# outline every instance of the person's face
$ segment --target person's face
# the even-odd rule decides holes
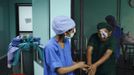
[[[113,31],[109,31],[105,28],[103,28],[99,30],[98,33],[99,37],[101,40],[102,41],[106,41],[111,34],[112,32]]]
[[[65,37],[70,38],[72,38],[76,32],[76,28],[73,28],[69,30],[65,33]]]
[[[112,26],[115,26],[115,20],[113,19],[109,19],[105,21],[107,22],[107,23]]]
[[[110,20],[106,20],[109,25],[112,25],[112,21]]]

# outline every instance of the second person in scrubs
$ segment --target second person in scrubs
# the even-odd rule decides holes
[[[45,57],[44,66],[44,75],[74,75],[73,72],[74,70],[87,67],[89,66],[84,63],[86,62],[79,62],[77,63],[73,62],[71,54],[71,46],[69,40],[70,39],[72,38],[76,31],[75,30],[75,23],[71,18],[64,16],[59,16],[55,18],[54,18],[52,26],[53,29],[56,34],[56,36],[50,39],[46,45],[45,44],[44,53],[44,59]]]

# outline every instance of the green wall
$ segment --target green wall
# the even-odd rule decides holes
[[[9,9],[8,4],[9,6],[8,1],[9,0],[0,0],[0,57],[6,54],[7,53],[7,49],[9,41],[9,36],[10,38],[9,31]]]
[[[41,39],[41,44],[42,44],[46,43],[49,39],[49,0],[32,0],[32,2],[33,8],[32,6],[33,10],[33,35],[37,37],[40,37]],[[34,74],[37,75],[43,75],[44,74],[43,71],[43,67],[38,64],[35,62],[34,63]]]
[[[9,0],[9,13],[10,17],[9,15],[10,22],[9,20],[10,26],[10,39],[14,38],[16,35],[16,15],[15,10],[16,12],[15,8],[15,4],[18,3],[32,3],[32,0]]]
[[[49,38],[49,0],[34,0],[32,1],[33,9],[33,35],[37,37],[40,37],[41,39],[41,44],[43,44],[47,42]]]
[[[103,22],[105,21],[105,17],[108,15],[112,15],[116,17],[117,13],[117,0],[82,0],[83,2],[82,10],[82,14],[83,24],[82,24],[84,27],[84,33],[83,31],[84,36],[83,36],[85,41],[86,41],[85,39],[88,39],[92,33],[95,33],[97,29],[96,28],[97,23],[104,21]],[[73,14],[75,15],[73,17],[76,23],[77,32],[76,34],[78,39],[80,37],[78,37],[80,33],[79,29],[80,31],[80,2],[81,4],[80,0],[74,0],[74,5],[73,3],[74,9],[73,13],[74,12]]]
[[[76,24],[76,30],[77,32],[75,37],[76,37],[79,35],[80,31],[80,0],[74,0],[73,5],[72,3],[73,8],[71,9],[75,9],[71,11],[73,15],[72,16],[72,17],[74,20]],[[77,39],[78,39],[79,38],[77,38]]]
[[[128,3],[128,0],[121,0],[121,24],[124,29],[124,32],[128,32],[129,30],[130,34],[131,32],[134,37],[134,8],[131,8]]]
[[[84,14],[84,34],[87,38],[88,37],[93,33],[96,32],[96,27],[97,23],[104,21],[105,21],[105,16],[109,15],[113,15],[116,16],[117,2],[116,1],[118,0],[84,0],[84,12],[83,10]]]
[[[114,15],[112,16],[118,17],[117,14],[117,0],[83,0],[84,4],[83,2],[84,7],[83,5],[84,8],[82,9],[83,15],[83,19],[84,23],[83,21],[84,29],[84,37],[89,38],[92,33],[96,32],[96,27],[97,23],[104,21],[105,21],[105,16],[110,15]],[[125,28],[124,29],[124,32],[128,32],[128,31],[132,33],[133,36],[134,34],[134,30],[133,32],[134,26],[134,8],[131,8],[128,3],[129,0],[120,0],[121,2],[121,8],[119,9],[120,11],[120,23],[121,27]],[[76,22],[77,26],[77,34],[79,34],[80,20],[80,0],[75,0],[74,7],[74,18]]]
[[[0,56],[2,56],[6,54],[7,53],[8,45],[9,44],[11,39],[16,36],[16,21],[15,16],[16,18],[15,11],[15,3],[30,3],[33,1],[31,0],[0,0],[0,36],[1,34],[0,39]]]
[[[73,39],[78,39],[80,42],[79,36],[80,38],[80,22],[82,22],[83,30],[85,32],[81,32],[83,33],[83,42],[82,44],[84,49],[86,48],[88,39],[91,35],[92,34],[96,32],[97,32],[97,28],[96,25],[100,22],[105,22],[105,17],[108,15],[112,15],[116,17],[117,13],[117,0],[74,0],[73,7],[74,7],[73,10],[74,8],[73,13],[73,17],[76,23],[77,32],[75,38]],[[78,44],[78,48],[78,50],[80,46]],[[82,3],[82,5],[79,4]],[[82,6],[82,8],[79,7]],[[81,17],[82,19],[82,20],[80,19]],[[82,1],[84,2],[79,2]],[[81,8],[81,12],[80,10]],[[77,43],[79,44],[81,43]]]

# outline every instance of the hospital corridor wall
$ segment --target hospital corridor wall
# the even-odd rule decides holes
[[[40,37],[41,39],[41,44],[44,45],[49,39],[49,0],[32,0],[32,6],[33,10],[32,8],[33,14],[33,36]],[[38,61],[34,60],[34,75],[44,75],[43,63],[42,66]]]
[[[131,35],[134,36],[134,30],[133,32],[134,26],[133,27],[134,22],[133,20],[134,12],[133,7],[131,7],[128,2],[132,0],[99,0],[101,1],[95,0],[74,0],[73,3],[74,11],[73,9],[72,16],[74,20],[75,20],[77,25],[76,24],[77,31],[76,35],[73,39],[76,41],[80,42],[81,43],[77,43],[73,49],[77,50],[79,54],[80,55],[75,55],[77,60],[86,60],[86,54],[87,42],[92,33],[98,32],[97,31],[96,27],[97,23],[101,22],[105,22],[105,18],[107,15],[111,15],[115,16],[116,19],[119,24],[124,30],[125,33],[130,32]],[[124,65],[123,61],[121,56],[121,59],[119,61],[120,64],[117,65],[119,66],[118,69],[119,75],[124,73],[125,72],[123,71],[128,72],[124,74],[133,74],[133,69],[125,68],[120,68],[121,66],[126,67],[129,65],[125,63]],[[78,59],[77,59],[78,57],[77,56],[81,57]],[[123,63],[120,63],[121,62]]]
[[[73,59],[79,59],[76,61],[84,60],[86,61],[85,57],[87,42],[88,39],[92,33],[96,32],[96,24],[99,22],[104,21],[105,16],[110,15],[114,15],[120,24],[122,28],[123,27],[125,32],[129,32],[133,34],[131,35],[134,35],[134,30],[133,32],[134,26],[134,20],[133,22],[134,16],[134,8],[130,7],[128,3],[128,0],[71,0],[71,7],[69,12],[71,12],[66,16],[71,16],[75,21],[76,22],[76,26],[77,32],[73,39],[75,40],[79,40],[79,43],[77,43],[76,49],[79,51],[81,55]],[[57,12],[58,8],[52,11],[50,8],[50,0],[0,0],[0,40],[0,57],[5,55],[7,53],[8,45],[10,42],[12,38],[16,37],[16,22],[15,4],[18,3],[32,3],[33,21],[33,35],[41,38],[41,44],[44,45],[45,45],[50,38],[51,37],[50,24],[52,23],[50,23],[53,16],[57,16],[61,14],[66,14],[63,12],[58,11]],[[38,61],[34,60],[33,62],[34,66],[34,74],[37,75],[43,75],[43,65],[41,65]],[[62,9],[63,4],[62,6],[61,4],[61,8],[58,10]],[[60,1],[58,5],[60,6]],[[66,9],[63,7],[64,10],[63,11]],[[81,37],[83,40],[80,39]],[[117,2],[119,1],[120,3]],[[51,14],[54,13],[53,15]],[[55,12],[56,10],[56,14]],[[0,68],[1,70],[1,66]]]
[[[9,20],[9,5],[8,7],[9,3],[8,5],[8,0],[0,0],[0,57],[3,56],[5,56],[7,52],[7,49],[10,38],[9,39],[10,35],[9,31],[10,33],[9,28],[10,28],[9,25],[10,27],[9,23],[10,25]]]
[[[14,38],[16,35],[16,24],[15,13],[16,15],[15,10],[15,4],[18,3],[31,3],[32,0],[0,0],[0,67],[1,65],[0,70],[0,75],[6,75],[10,74],[11,70],[12,69],[7,68],[7,56],[8,46],[12,38]]]

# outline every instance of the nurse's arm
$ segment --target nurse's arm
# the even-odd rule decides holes
[[[98,66],[97,67],[104,63],[105,61],[109,59],[112,54],[112,50],[108,49],[106,52],[98,61],[93,64],[94,65]]]
[[[73,64],[76,64],[78,62],[73,61]]]
[[[61,67],[56,69],[56,72],[61,75],[64,74],[69,73],[67,72],[71,72],[77,69],[87,67],[89,66],[84,64],[86,63],[84,62],[79,62],[71,66],[67,67]]]
[[[92,59],[92,55],[91,57],[93,48],[92,46],[88,46],[87,53],[87,63],[88,65],[92,65],[92,60],[91,62]]]

